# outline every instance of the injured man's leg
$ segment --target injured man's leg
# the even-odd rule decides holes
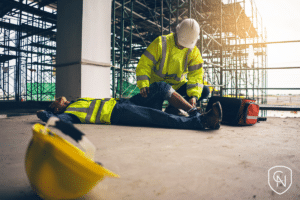
[[[169,85],[163,82],[158,82],[160,83],[155,83],[150,86],[150,94],[145,98],[140,96],[140,93],[135,97],[133,97],[134,101],[121,101],[116,104],[111,116],[112,120],[112,124],[128,125],[145,126],[155,126],[172,128],[193,129],[201,129],[206,128],[215,129],[219,129],[222,113],[222,109],[219,103],[214,104],[213,108],[208,112],[202,115],[198,112],[194,110],[192,106],[178,93]],[[152,105],[165,100],[169,100],[170,104],[177,108],[182,109],[190,113],[190,117],[172,115],[161,111],[161,109],[154,109],[153,107],[141,106],[139,105],[147,105],[142,102],[151,102]]]
[[[221,120],[222,113],[222,109],[220,103],[218,102],[213,105],[211,110],[207,113],[201,114],[197,112],[192,116],[187,117],[183,116],[179,116],[171,114],[166,113],[160,110],[147,107],[138,106],[133,104],[126,104],[120,103],[116,104],[111,116],[111,123],[117,125],[143,126],[154,127],[159,127],[181,129],[192,129],[201,130],[206,128],[213,129],[219,129]]]

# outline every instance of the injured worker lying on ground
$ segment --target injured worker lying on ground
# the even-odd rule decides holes
[[[36,116],[46,123],[49,118],[54,116],[65,122],[70,123],[108,124],[119,125],[141,126],[156,127],[183,129],[192,129],[201,130],[206,128],[211,129],[219,129],[222,118],[222,109],[220,103],[216,102],[208,112],[202,114],[179,94],[168,84],[164,82],[157,82],[150,85],[148,97],[142,97],[140,93],[128,99],[105,98],[101,99],[87,98],[80,98],[76,101],[70,102],[64,97],[57,98],[55,102],[52,103],[46,111],[38,111]],[[162,105],[165,100],[168,100],[171,105],[179,109],[186,111],[189,115],[188,117],[169,114],[162,111]]]

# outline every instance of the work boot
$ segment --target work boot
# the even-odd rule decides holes
[[[222,108],[220,102],[217,102],[213,104],[211,109],[207,112],[202,115],[201,116],[202,124],[204,128],[214,129],[218,129],[220,128],[220,124],[222,120]]]

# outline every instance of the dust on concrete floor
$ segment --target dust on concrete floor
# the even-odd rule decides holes
[[[299,128],[300,118],[268,118],[267,122],[262,122],[250,127],[241,127],[221,126],[220,130],[213,131],[181,130],[157,128],[78,124],[74,125],[84,132],[97,148],[95,160],[103,163],[105,167],[120,175],[120,178],[107,178],[98,184],[94,189],[80,199],[300,199],[300,163],[299,156],[300,132]],[[32,191],[25,173],[24,156],[29,142],[32,135],[31,128],[35,123],[42,123],[35,115],[0,118],[1,153],[0,172],[0,199],[39,199]],[[290,167],[293,171],[293,184],[286,193],[279,195],[272,191],[268,184],[268,169],[280,165]]]

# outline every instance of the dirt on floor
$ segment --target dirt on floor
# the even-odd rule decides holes
[[[121,178],[106,178],[87,194],[79,199],[198,199],[300,199],[300,132],[299,128],[300,118],[268,118],[266,122],[261,122],[253,126],[245,127],[221,126],[220,130],[181,130],[158,128],[103,125],[75,124],[77,128],[84,132],[97,148],[95,160],[100,162],[108,169],[118,174]],[[34,115],[0,117],[0,149],[1,153],[0,172],[0,199],[40,199],[32,190],[26,175],[24,163],[26,149],[32,136],[31,127],[36,123],[43,123]],[[292,183],[279,184],[279,190],[286,189],[291,185],[287,191],[280,195],[272,190],[268,182],[268,170],[275,166],[286,166],[292,170]],[[74,144],[78,145],[67,136],[62,136]],[[57,133],[61,135],[58,131],[54,129]],[[275,179],[271,179],[274,184]]]

